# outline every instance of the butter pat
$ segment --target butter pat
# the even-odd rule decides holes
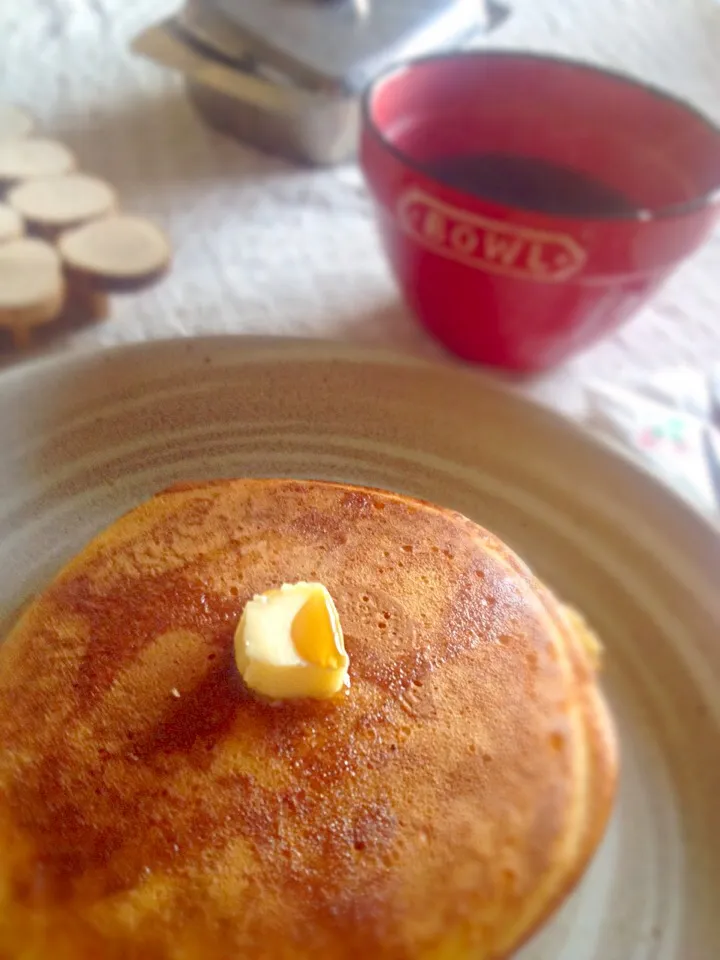
[[[337,694],[348,681],[349,659],[346,652],[337,609],[328,591],[321,583],[287,584],[254,597],[245,607],[235,634],[235,655],[238,668],[247,686],[259,694],[272,699],[310,698],[323,699]]]

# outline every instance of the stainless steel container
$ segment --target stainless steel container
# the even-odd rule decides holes
[[[350,158],[356,150],[359,127],[359,93],[379,70],[399,59],[463,44],[492,24],[483,0],[189,0],[177,15],[147,30],[134,41],[134,50],[184,75],[192,101],[211,124],[257,147],[311,164],[334,164]]]

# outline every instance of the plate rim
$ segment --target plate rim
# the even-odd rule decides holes
[[[522,380],[515,380],[500,372],[457,362],[451,358],[429,358],[393,347],[322,338],[218,333],[186,337],[166,337],[109,345],[95,345],[70,353],[52,354],[31,358],[0,371],[0,398],[6,389],[22,389],[29,378],[46,375],[67,376],[88,366],[112,360],[130,359],[135,355],[176,349],[187,354],[208,349],[220,352],[223,346],[282,353],[300,350],[317,355],[317,359],[334,360],[357,363],[364,359],[373,362],[447,372],[497,396],[508,397],[519,406],[529,409],[551,429],[563,433],[573,443],[622,465],[623,469],[640,481],[651,485],[658,496],[667,500],[670,508],[683,514],[682,521],[700,528],[702,535],[716,540],[720,534],[720,523],[662,479],[629,449],[521,390]]]

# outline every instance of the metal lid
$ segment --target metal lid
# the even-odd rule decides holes
[[[185,27],[223,55],[244,59],[250,55],[302,86],[331,88],[354,92],[364,87],[377,72],[394,60],[429,52],[461,42],[487,25],[484,0],[190,0],[181,18]]]

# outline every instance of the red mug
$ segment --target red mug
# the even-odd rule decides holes
[[[515,52],[473,51],[423,58],[391,69],[372,83],[364,98],[361,164],[376,205],[382,239],[393,270],[408,303],[424,326],[451,350],[466,359],[523,371],[541,370],[562,361],[618,326],[643,304],[675,267],[707,238],[720,208],[720,130],[695,110],[671,96],[617,74],[572,61]],[[432,171],[449,158],[490,156],[529,157],[578,172],[627,199],[627,209],[583,215],[547,213],[499,200],[481,189],[463,190]]]

